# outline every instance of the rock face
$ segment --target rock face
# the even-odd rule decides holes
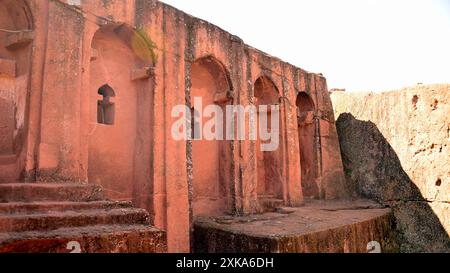
[[[305,207],[297,208],[282,208],[274,212],[251,216],[241,217],[234,217],[200,218],[196,221],[194,230],[195,244],[195,252],[224,253],[356,253],[364,253],[372,251],[369,247],[373,244],[379,244],[381,252],[398,252],[393,215],[391,210],[373,202],[365,200],[341,201],[311,201],[306,202]]]
[[[401,252],[450,252],[450,104],[450,85],[430,85],[377,94],[331,93],[336,115],[339,117],[336,124],[339,136],[344,168],[346,172],[348,187],[363,196],[376,200],[393,208],[401,238]]]

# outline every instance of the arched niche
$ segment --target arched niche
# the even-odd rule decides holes
[[[26,156],[26,137],[28,128],[28,104],[32,51],[33,24],[30,10],[25,2],[21,0],[1,0],[0,3],[0,182],[10,182],[19,179],[24,167]]]
[[[314,112],[315,108],[314,102],[310,96],[305,92],[299,92],[297,96],[296,103],[297,108],[298,106],[298,111],[301,112]]]
[[[192,63],[190,71],[191,87],[190,97],[192,109],[192,127],[193,131],[192,150],[192,164],[193,172],[192,185],[193,191],[192,202],[193,216],[204,215],[217,215],[224,214],[229,208],[228,199],[230,195],[231,167],[232,154],[230,145],[231,142],[226,140],[225,132],[226,106],[233,103],[229,95],[232,88],[226,68],[214,57],[206,57],[198,59]],[[210,139],[204,134],[201,136],[195,134],[200,130],[204,133],[204,126],[216,118],[216,124],[214,132],[218,129],[217,125],[222,124],[223,133],[219,138]],[[218,107],[222,111],[223,116],[212,114],[208,117],[204,116],[206,108],[212,106]],[[195,101],[200,99],[202,104],[201,109],[197,109]]]
[[[145,51],[140,51],[143,47],[136,46],[142,42],[141,34],[126,24],[112,24],[100,27],[93,36],[89,77],[89,131],[88,158],[88,182],[102,186],[110,199],[118,200],[133,201],[134,205],[141,207],[153,212],[152,137],[152,107],[154,83],[150,74],[145,77],[135,71],[147,71],[153,64]],[[136,73],[141,76],[135,78]]]
[[[297,110],[298,132],[300,155],[301,179],[303,196],[307,198],[320,198],[320,193],[317,181],[317,161],[315,143],[316,127],[314,118],[315,110],[314,100],[305,92],[300,92],[297,96],[296,102]]]
[[[283,185],[283,161],[281,125],[281,111],[277,120],[274,121],[279,123],[276,127],[272,122],[272,117],[271,106],[280,105],[280,97],[278,89],[272,80],[272,79],[266,76],[261,76],[254,82],[254,94],[255,104],[258,110],[258,133],[261,125],[260,115],[267,115],[267,127],[268,131],[272,131],[278,128],[278,148],[272,151],[263,151],[261,148],[261,139],[259,135],[256,142],[257,166],[257,194],[261,205],[264,206],[266,201],[272,201],[273,199],[284,200]],[[267,106],[267,112],[263,112],[260,106]]]

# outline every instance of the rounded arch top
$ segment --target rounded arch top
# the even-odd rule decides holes
[[[106,97],[115,97],[116,95],[114,90],[109,84],[105,84],[98,89],[98,94],[103,96]]]
[[[278,104],[280,101],[279,89],[278,88],[274,82],[269,76],[265,75],[261,75],[254,83],[254,96],[257,100],[258,105],[259,104],[264,104],[269,105],[274,104]]]
[[[203,57],[198,58],[192,63],[191,70],[192,73],[192,67],[201,66],[207,69],[211,74],[218,82],[222,86],[217,86],[224,91],[229,91],[233,90],[233,85],[232,85],[229,72],[223,63],[215,57],[211,55],[208,55]]]
[[[33,30],[33,19],[31,11],[26,1],[22,0],[0,0],[0,28],[4,30],[25,31],[29,31]]]
[[[156,46],[147,33],[142,29],[137,29],[125,23],[108,23],[108,24],[101,26],[95,33],[92,39],[91,47],[96,48],[98,42],[109,42],[113,43],[118,41],[130,49],[133,54],[143,63],[155,65],[156,61],[157,61]]]
[[[227,69],[223,63],[213,56],[210,55],[196,59],[191,65],[189,73],[191,82],[193,88],[193,92],[191,95],[191,101],[194,96],[202,96],[207,94],[201,94],[203,88],[198,88],[202,85],[209,85],[208,89],[212,96],[214,96],[214,101],[219,104],[228,103],[232,100],[232,96],[233,86]]]
[[[299,109],[302,112],[306,112],[315,111],[315,104],[312,98],[305,92],[299,92],[296,99],[296,105]]]

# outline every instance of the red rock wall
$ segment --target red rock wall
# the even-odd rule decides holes
[[[450,84],[419,86],[379,94],[351,93],[336,92],[331,95],[334,104],[336,116],[340,116],[337,123],[344,163],[350,186],[363,195],[377,200],[393,207],[399,229],[404,235],[402,251],[450,251],[450,142]]]
[[[33,19],[33,35],[32,70],[28,87],[29,98],[26,109],[22,111],[29,121],[25,136],[25,158],[20,168],[29,179],[88,182],[101,184],[115,198],[131,199],[137,204],[151,211],[155,225],[167,231],[169,251],[188,251],[190,229],[192,222],[192,199],[195,195],[195,148],[190,142],[174,140],[171,135],[171,113],[173,106],[186,104],[194,91],[190,89],[195,80],[190,73],[192,64],[203,57],[213,58],[223,67],[232,88],[228,94],[233,104],[248,105],[254,103],[254,83],[262,76],[269,78],[276,88],[281,110],[281,143],[277,158],[280,194],[286,205],[296,206],[302,203],[301,173],[296,101],[298,92],[306,92],[315,104],[314,166],[317,170],[316,181],[323,198],[344,197],[342,190],[343,174],[332,109],[325,78],[321,75],[309,73],[248,46],[238,38],[209,23],[192,17],[176,9],[156,1],[140,0],[81,1],[81,6],[73,5],[74,1],[42,0],[20,0],[28,6]],[[227,211],[242,214],[254,213],[261,210],[257,197],[257,147],[255,141],[230,141],[220,151],[225,154],[227,164],[219,165],[218,175],[227,181],[228,195],[225,201]],[[117,94],[115,98],[118,123],[126,119],[130,124],[121,128],[121,132],[95,131],[95,106],[98,88],[105,81],[110,82]],[[110,55],[102,65],[110,67],[104,75],[98,65],[104,50],[95,47],[94,38],[102,29],[111,27],[119,35],[122,27],[132,35],[126,37],[119,48],[128,47],[140,61],[126,62],[126,53],[118,52],[115,60]],[[139,30],[148,38],[147,52],[133,42]],[[131,81],[138,80],[137,84],[124,83],[126,76],[116,65],[129,71]],[[152,67],[153,75],[146,75],[146,67]],[[121,113],[128,113],[128,118],[120,117]],[[145,58],[151,50],[150,59]],[[127,95],[122,92],[134,92]],[[92,147],[104,147],[99,150]]]
[[[0,75],[0,115],[1,119],[0,124],[0,172],[5,177],[0,176],[0,183],[10,179],[17,179],[21,174],[27,157],[26,150],[26,133],[30,122],[28,117],[30,76],[31,66],[30,59],[32,48],[31,37],[33,32],[27,31],[33,29],[32,21],[32,17],[27,5],[20,1],[14,1],[9,0],[1,2],[0,17],[0,25],[3,31],[0,32]],[[22,29],[26,31],[19,33]]]

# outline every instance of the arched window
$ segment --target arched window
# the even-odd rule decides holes
[[[115,107],[114,102],[111,101],[111,98],[115,97],[115,93],[114,90],[108,85],[106,84],[104,85],[98,89],[98,94],[103,96],[103,99],[98,101],[97,106],[97,121],[99,124],[112,125],[114,124],[115,116]]]
[[[191,139],[194,140],[201,140],[201,138],[200,133],[202,129],[201,126],[201,118],[200,112],[192,107],[191,110]]]

